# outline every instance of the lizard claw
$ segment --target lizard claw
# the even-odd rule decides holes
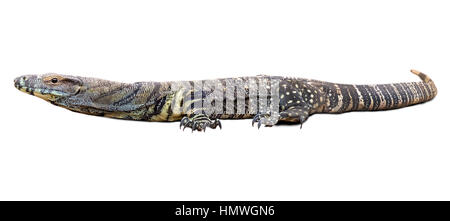
[[[252,128],[254,125],[254,123],[260,120],[259,115],[258,113],[257,116],[256,114],[252,121]]]
[[[222,128],[221,122],[217,119],[216,118],[217,125],[218,125],[221,130]]]
[[[195,128],[196,130],[198,123],[197,121],[196,121],[193,122],[192,130],[193,132]]]
[[[179,124],[180,130],[184,124],[184,126],[183,131],[186,126],[187,125],[185,125],[188,120],[189,120],[185,115],[185,118],[184,116],[180,122],[180,126]]]

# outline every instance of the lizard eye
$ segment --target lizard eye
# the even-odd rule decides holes
[[[58,81],[58,79],[56,78],[52,78],[51,81],[53,83],[57,83]]]

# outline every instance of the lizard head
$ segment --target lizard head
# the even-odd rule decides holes
[[[80,77],[56,74],[45,74],[43,75],[26,75],[15,78],[14,83],[15,87],[21,91],[40,98],[58,106],[77,112],[96,115],[103,115],[108,112],[127,110],[140,104],[132,105],[120,105],[115,103],[124,97],[128,93],[133,90],[133,85],[94,78]]]
[[[54,102],[77,95],[80,91],[83,85],[83,81],[80,78],[66,75],[52,74],[46,74],[44,75],[26,75],[18,77],[14,79],[14,83],[15,87],[19,90],[38,97],[50,102]]]

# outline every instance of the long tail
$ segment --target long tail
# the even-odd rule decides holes
[[[400,108],[425,102],[432,100],[437,94],[437,89],[433,81],[425,74],[416,70],[411,70],[412,73],[420,77],[422,81],[418,82],[399,83],[389,84],[363,85],[334,84],[327,87],[328,91],[328,101],[324,112],[335,113],[341,113],[351,111],[367,111],[386,110]]]

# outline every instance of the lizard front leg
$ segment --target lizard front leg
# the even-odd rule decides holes
[[[206,115],[204,114],[192,114],[189,116],[184,116],[180,122],[180,129],[184,129],[183,130],[187,127],[192,129],[192,133],[194,130],[201,131],[205,131],[207,127],[214,129],[218,127],[221,129],[223,128],[219,119],[212,119]]]
[[[201,131],[205,131],[207,127],[214,129],[218,127],[222,130],[222,125],[218,118],[212,116],[218,116],[214,112],[208,116],[208,112],[204,106],[203,103],[207,95],[206,91],[198,90],[195,91],[189,91],[185,94],[183,110],[184,110],[185,116],[181,119],[180,124],[180,129],[184,129],[187,127],[192,129],[192,133],[194,130]]]

